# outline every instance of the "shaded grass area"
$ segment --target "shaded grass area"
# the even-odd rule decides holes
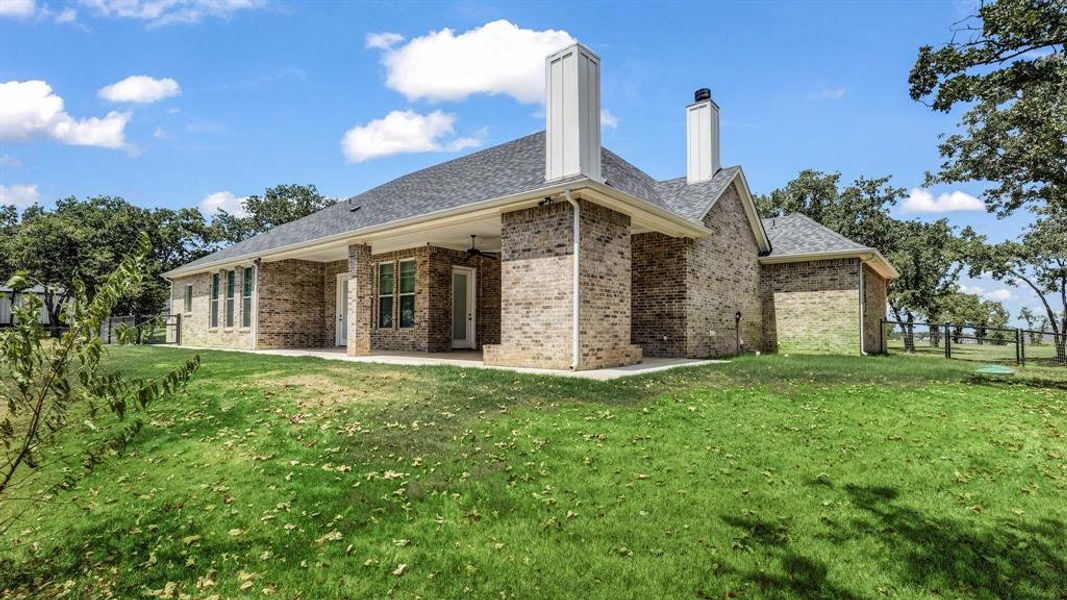
[[[202,370],[181,397],[150,409],[145,431],[125,453],[82,479],[75,490],[37,499],[0,554],[0,596],[227,597],[269,594],[284,598],[419,597],[511,597],[1062,598],[1067,591],[1067,374],[1061,369],[1024,368],[1011,382],[981,378],[967,362],[901,356],[860,358],[762,356],[607,383],[445,367],[401,367],[205,351]],[[187,355],[173,347],[116,350],[113,363],[134,374],[158,373]],[[8,502],[0,512],[25,508],[24,502]]]

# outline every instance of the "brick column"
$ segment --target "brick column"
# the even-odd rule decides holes
[[[347,354],[351,356],[365,356],[371,354],[371,339],[373,298],[371,254],[370,246],[363,244],[349,245],[348,274],[348,307]]]
[[[501,289],[501,326],[500,343],[483,345],[485,364],[568,369],[572,361],[573,209],[567,202],[556,202],[546,206],[505,213],[502,217]],[[579,282],[581,347],[580,369],[592,369],[632,364],[641,360],[641,348],[631,343],[631,249],[629,217],[583,200],[581,204],[581,269]]]

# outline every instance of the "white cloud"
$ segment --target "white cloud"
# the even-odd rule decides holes
[[[960,292],[963,293],[976,295],[982,298],[997,301],[1008,301],[1017,299],[1019,297],[1012,289],[1003,287],[992,289],[986,289],[978,285],[969,285],[965,283],[960,283],[957,287]]]
[[[989,299],[999,301],[1005,301],[1012,300],[1017,298],[1016,294],[1011,290],[1007,288],[1000,288],[987,291],[982,295]]]
[[[47,6],[38,6],[35,0],[0,0],[0,18],[11,18],[23,20],[27,20],[32,18],[41,20],[50,19],[62,24],[74,22],[77,16],[77,11],[68,7],[56,13]]]
[[[55,15],[54,19],[58,23],[71,23],[75,21],[77,17],[77,13],[74,9],[70,8],[66,8]]]
[[[98,92],[99,97],[112,102],[151,103],[179,95],[181,91],[177,82],[170,78],[157,79],[142,75],[128,77],[122,80],[102,88]]]
[[[168,139],[168,135],[166,131],[161,127],[156,126],[152,136],[156,139],[163,140]]]
[[[346,132],[341,142],[343,152],[348,162],[357,162],[395,154],[448,151],[452,152],[481,145],[481,140],[476,137],[463,137],[444,140],[454,133],[455,115],[436,111],[425,115],[409,111],[392,111],[383,118],[373,120],[365,125],[353,127]]]
[[[600,119],[602,127],[606,127],[614,129],[618,127],[619,121],[618,117],[606,109],[601,110],[601,115]]]
[[[368,33],[365,37],[365,47],[369,49],[379,49],[386,50],[391,48],[405,39],[402,35],[390,32],[381,32],[379,33]]]
[[[477,93],[509,95],[522,103],[543,103],[545,56],[576,41],[567,31],[522,29],[507,20],[498,20],[459,34],[447,28],[414,38],[402,45],[385,49],[381,60],[387,71],[386,83],[388,87],[405,95],[408,100],[458,101]]]
[[[834,88],[825,88],[812,95],[811,98],[817,100],[841,100],[846,96],[847,92],[846,88],[842,87],[838,87]]]
[[[213,215],[223,210],[232,215],[240,217],[246,216],[247,212],[244,208],[242,204],[247,197],[239,197],[228,191],[221,191],[210,194],[202,199],[200,203],[200,208],[202,212],[209,215]]]
[[[18,158],[11,155],[5,153],[5,154],[0,155],[0,166],[16,168],[21,166],[21,162]]]
[[[37,185],[33,185],[15,184],[16,185],[0,185],[0,205],[13,205],[19,208],[27,208],[40,200],[40,195]]]
[[[36,14],[37,9],[35,0],[0,0],[0,17],[6,17],[20,19],[26,19],[32,17]]]
[[[942,193],[935,200],[932,193],[922,188],[912,188],[909,197],[903,202],[903,210],[907,213],[940,213],[960,211],[974,211],[985,210],[985,206],[980,199],[958,190],[948,193]]]
[[[125,147],[124,130],[132,115],[128,112],[111,112],[101,118],[75,119],[65,112],[63,99],[55,94],[50,86],[44,81],[35,80],[23,82],[11,81],[0,84],[0,141],[26,141],[35,137],[49,137],[65,144],[103,147],[116,149]]]
[[[124,18],[146,21],[152,27],[178,23],[196,23],[206,17],[228,18],[240,10],[260,8],[266,4],[265,0],[82,0],[83,4],[88,5],[98,16]]]

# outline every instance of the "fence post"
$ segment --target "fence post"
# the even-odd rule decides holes
[[[181,338],[182,332],[181,321],[182,315],[177,313],[176,318],[176,345],[181,346]]]
[[[946,323],[944,325],[944,353],[946,358],[951,358],[951,329],[950,324]]]
[[[1016,360],[1016,364],[1020,365],[1022,361],[1021,357],[1020,344],[1021,332],[1017,327],[1015,330],[1015,342]]]
[[[107,344],[111,345],[112,339],[112,319],[113,318],[109,317],[107,323]]]
[[[1026,332],[1020,330],[1019,335],[1019,341],[1020,339],[1019,350],[1020,354],[1021,364],[1025,365],[1026,359],[1025,350],[1026,352]]]

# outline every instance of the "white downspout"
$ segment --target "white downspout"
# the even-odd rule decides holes
[[[860,260],[859,283],[859,330],[860,350],[861,356],[866,356],[865,345],[865,331],[864,333],[865,320],[865,263]]]
[[[580,250],[581,231],[580,224],[581,216],[579,203],[571,197],[570,190],[564,190],[563,195],[573,208],[573,258],[572,297],[572,351],[571,370],[577,370],[580,364],[580,296],[579,298],[581,257]]]
[[[259,313],[258,309],[260,288],[260,273],[261,259],[257,258],[253,260],[254,270],[254,274],[252,308],[252,350],[258,350],[258,321]]]

